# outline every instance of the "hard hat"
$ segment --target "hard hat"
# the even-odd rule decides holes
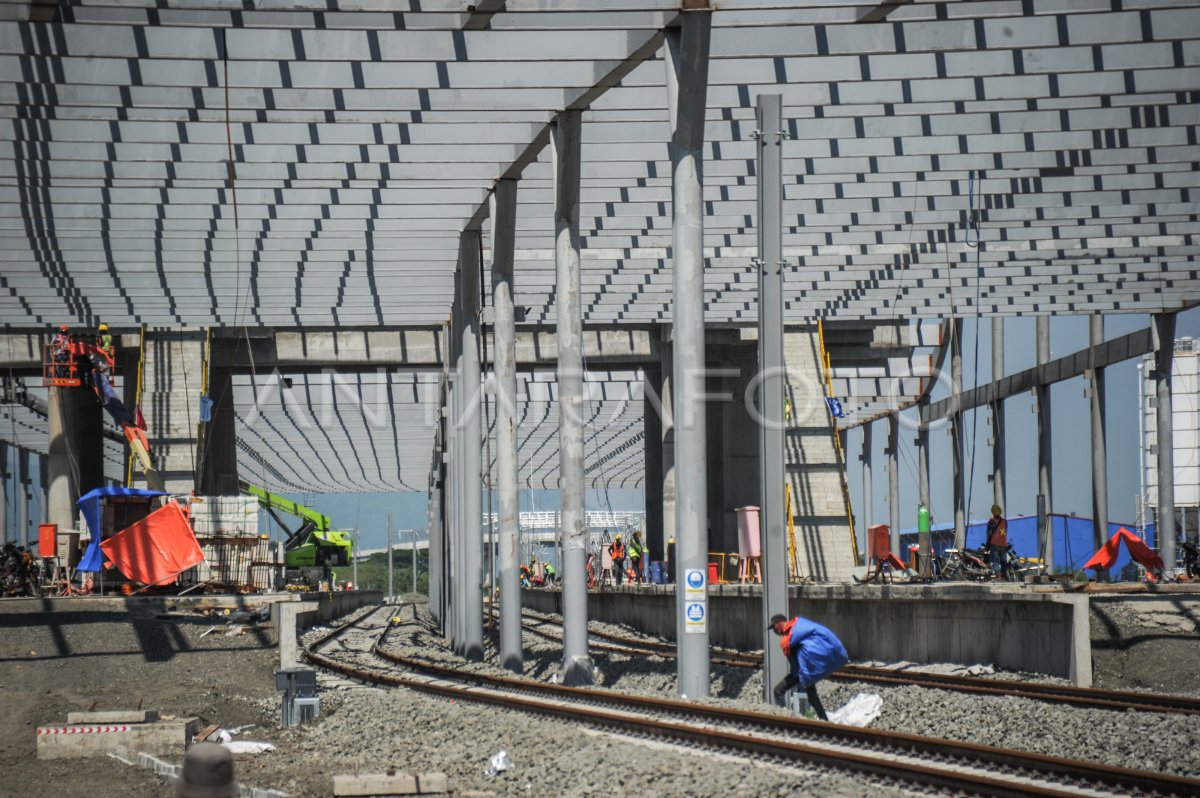
[[[67,332],[69,328],[67,324],[61,324],[59,327],[59,331],[62,332]]]
[[[991,513],[995,516],[1000,516],[1002,513],[1002,508],[998,505],[993,505],[991,508]]]
[[[617,535],[616,533],[615,539],[620,540],[622,536],[619,532]]]
[[[98,328],[100,332],[104,332],[108,330],[108,325],[105,323],[101,323]]]

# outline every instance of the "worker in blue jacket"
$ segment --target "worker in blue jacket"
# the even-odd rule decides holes
[[[829,720],[816,691],[816,684],[848,661],[846,649],[834,633],[826,627],[799,616],[789,619],[780,613],[771,618],[769,628],[781,637],[780,644],[789,665],[789,674],[774,687],[774,698],[776,705],[783,706],[786,693],[798,686],[805,688],[809,703],[821,720]]]

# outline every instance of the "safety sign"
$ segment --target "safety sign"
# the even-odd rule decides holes
[[[685,604],[685,633],[692,634],[702,633],[706,632],[707,616],[707,612],[706,603],[701,601],[692,601]]]
[[[685,600],[690,601],[705,600],[707,596],[706,591],[706,576],[703,570],[699,569],[687,569],[685,577]]]

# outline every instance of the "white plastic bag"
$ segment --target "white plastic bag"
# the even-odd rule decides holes
[[[513,765],[509,758],[505,749],[500,749],[497,753],[490,757],[489,762],[490,767],[485,771],[485,775],[492,776],[506,771]]]
[[[838,724],[860,727],[866,727],[881,714],[883,703],[881,696],[876,693],[858,693],[842,707],[829,713],[829,721]]]
[[[247,741],[231,741],[220,743],[234,754],[257,754],[275,751],[275,746],[269,742]]]

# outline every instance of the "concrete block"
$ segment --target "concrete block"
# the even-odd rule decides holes
[[[275,604],[272,608],[273,619],[277,632],[281,670],[301,667],[300,654],[297,638],[297,615],[317,610],[320,605],[318,601],[295,601]]]
[[[79,724],[37,727],[36,750],[38,760],[86,758],[115,753],[130,754],[140,752],[170,756],[182,756],[192,736],[199,731],[200,723],[196,717],[143,723]]]
[[[421,774],[395,773],[384,774],[335,775],[333,781],[333,795],[348,798],[368,796],[400,796],[444,794],[448,792],[448,777],[442,773],[425,773]]]
[[[111,711],[85,712],[70,712],[67,716],[67,724],[119,724],[155,722],[159,720],[159,712],[154,710],[115,710]]]

